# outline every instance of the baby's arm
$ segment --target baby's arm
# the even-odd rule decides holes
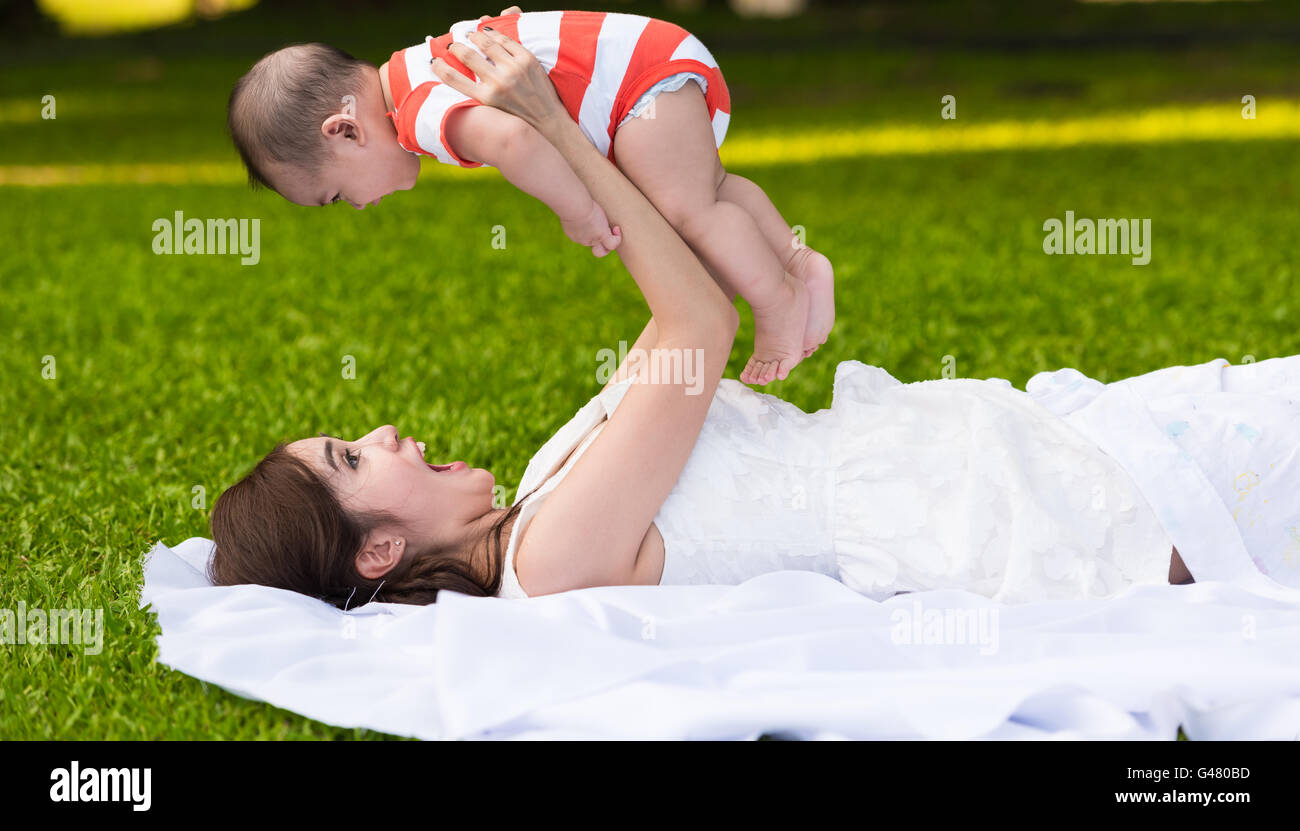
[[[544,202],[560,219],[567,235],[576,242],[591,247],[598,257],[617,247],[620,236],[612,232],[604,214],[560,153],[541,134],[520,118],[492,107],[473,106],[460,108],[448,117],[445,138],[459,156],[469,161],[477,161],[496,167],[505,178],[518,188]]]

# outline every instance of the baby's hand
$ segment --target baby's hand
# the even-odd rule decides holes
[[[563,230],[572,241],[591,248],[595,257],[602,257],[616,249],[621,240],[621,229],[611,229],[605,212],[593,199],[591,209],[585,217],[572,221],[562,221]]]

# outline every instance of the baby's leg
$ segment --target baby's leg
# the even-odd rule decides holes
[[[718,188],[726,174],[721,165],[702,89],[691,81],[678,90],[657,95],[651,117],[632,118],[616,130],[614,142],[615,160],[622,170],[715,274],[751,305],[755,319],[755,350],[740,377],[744,383],[764,384],[784,377],[803,358],[803,338],[808,319],[808,291],[802,281],[788,274],[748,211],[733,202],[718,199]]]
[[[804,281],[809,293],[809,315],[802,345],[805,358],[825,341],[833,325],[835,317],[832,264],[824,255],[802,244],[763,190],[749,179],[727,172],[718,192],[719,198],[740,205],[753,217],[761,232],[787,272]]]

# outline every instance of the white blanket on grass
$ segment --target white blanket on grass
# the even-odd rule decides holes
[[[1133,588],[1112,599],[1001,605],[969,592],[949,590],[898,595],[882,603],[867,599],[827,575],[793,570],[764,574],[739,585],[615,586],[510,601],[445,592],[429,607],[370,602],[344,612],[301,594],[258,586],[213,587],[203,575],[212,541],[194,536],[171,549],[159,542],[146,555],[140,606],[151,604],[160,624],[159,660],[178,671],[326,723],[427,739],[651,738],[750,739],[766,734],[803,739],[941,738],[1175,738],[1179,724],[1191,739],[1300,738],[1300,591],[1258,592],[1219,582]]]

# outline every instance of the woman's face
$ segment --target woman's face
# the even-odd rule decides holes
[[[463,461],[437,466],[425,463],[423,450],[412,437],[400,438],[396,426],[385,425],[353,441],[327,436],[302,439],[288,444],[289,451],[305,461],[325,480],[341,503],[351,511],[387,511],[400,518],[400,527],[377,528],[376,535],[400,536],[405,540],[403,550],[421,549],[458,540],[468,524],[493,509],[494,478],[488,470],[470,467]]]

